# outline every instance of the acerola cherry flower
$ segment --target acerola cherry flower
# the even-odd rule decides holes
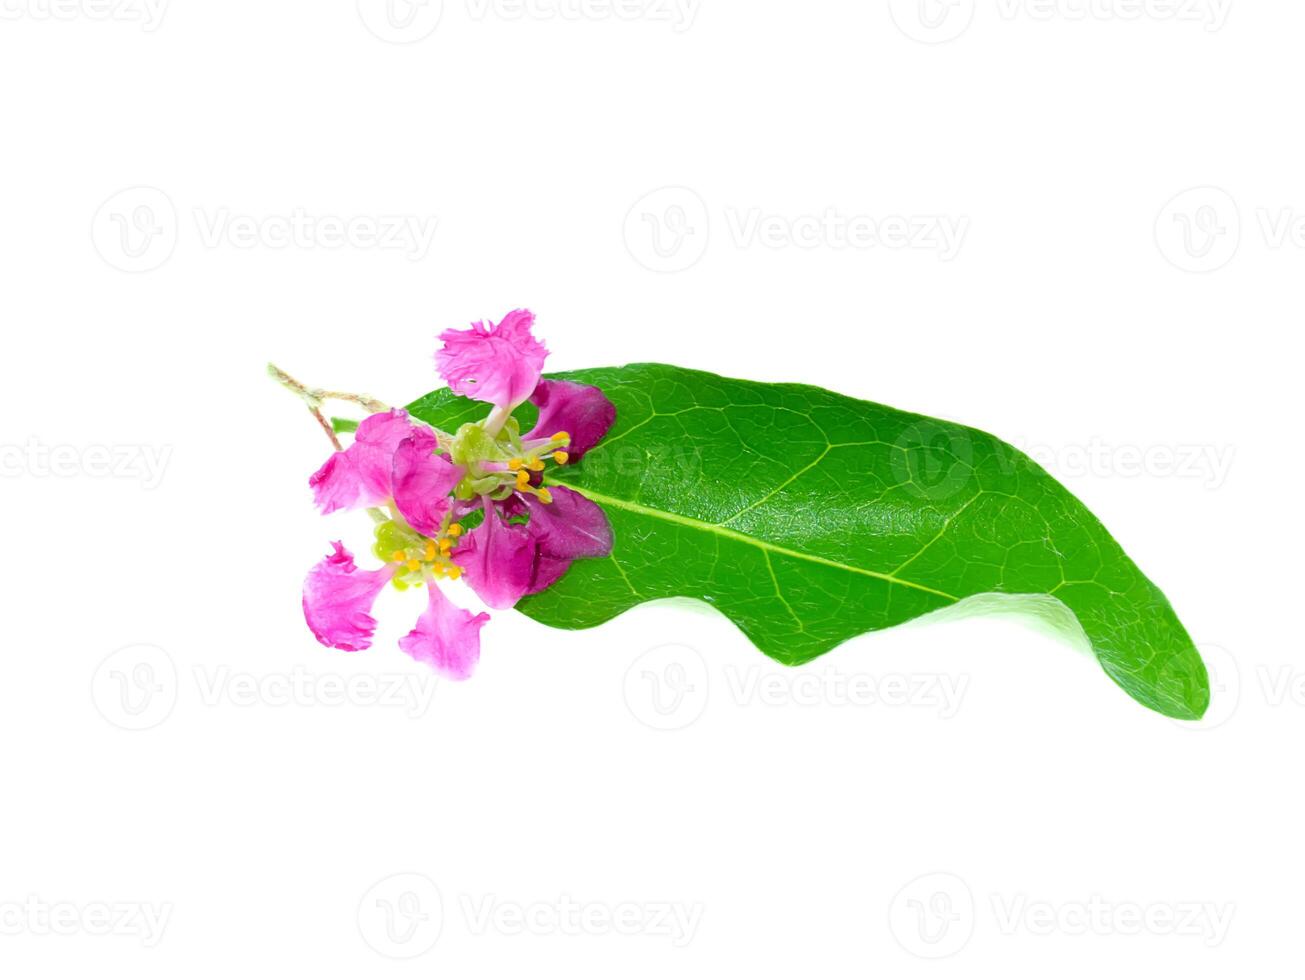
[[[436,366],[454,392],[492,405],[484,422],[463,424],[455,434],[442,433],[398,408],[374,413],[360,422],[351,445],[334,453],[308,481],[322,514],[365,507],[375,520],[373,554],[384,563],[380,569],[361,570],[341,542],[308,573],[302,603],[309,627],[322,644],[351,652],[369,648],[377,624],[370,608],[387,583],[397,589],[427,586],[428,604],[414,629],[399,641],[400,649],[450,678],[470,676],[480,656],[480,630],[489,617],[454,607],[437,586],[438,580],[463,578],[487,606],[502,610],[556,582],[575,559],[609,555],[613,544],[610,525],[599,507],[572,489],[546,486],[546,467],[576,462],[604,436],[615,420],[615,408],[597,387],[539,377],[547,351],[532,334],[533,313],[517,309],[497,323],[443,332]],[[342,396],[374,408],[371,399],[309,390],[273,368],[273,373],[303,396],[321,423],[320,401]],[[512,411],[528,399],[538,408],[537,424],[523,437]]]

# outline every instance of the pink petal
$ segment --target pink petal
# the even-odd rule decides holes
[[[598,387],[566,381],[541,380],[529,399],[540,409],[537,423],[525,439],[546,439],[559,432],[567,432],[571,438],[567,451],[574,463],[603,438],[615,420],[617,410]]]
[[[462,538],[459,547],[452,552],[452,559],[463,568],[467,582],[481,599],[493,609],[510,608],[529,588],[535,557],[535,541],[525,527],[505,524],[493,504],[487,502],[483,522]]]
[[[613,535],[608,519],[600,507],[577,492],[563,487],[550,487],[551,502],[546,505],[533,495],[516,495],[522,497],[530,517],[528,528],[540,547],[541,553],[557,558],[604,557],[612,551]]]
[[[461,680],[470,676],[480,657],[480,630],[490,617],[484,613],[474,615],[453,605],[432,582],[428,588],[429,600],[427,608],[419,618],[416,627],[399,641],[400,648],[415,659],[427,664],[443,675],[452,679]]]
[[[339,509],[374,506],[388,501],[392,497],[391,484],[392,460],[399,443],[410,435],[415,429],[404,410],[398,409],[388,412],[375,414],[360,422],[353,442],[345,451],[334,453],[310,479],[316,503],[325,515]]]
[[[448,329],[439,336],[444,346],[435,354],[438,370],[455,393],[499,406],[511,408],[525,401],[536,388],[548,350],[530,333],[535,315],[526,310],[514,310],[496,325],[477,322],[465,330]]]
[[[398,510],[415,530],[428,537],[436,537],[450,505],[450,494],[466,471],[438,455],[438,439],[430,430],[418,426],[398,447],[393,456],[393,496]]]
[[[552,503],[544,504],[532,495],[518,495],[531,517],[527,529],[537,543],[537,557],[528,593],[533,594],[550,586],[568,569],[573,559],[584,557],[603,557],[611,553],[613,542],[612,530],[604,512],[596,504],[574,491],[561,487],[552,487]]]
[[[557,581],[570,568],[571,560],[552,558],[541,554],[537,556],[530,584],[527,590],[527,594],[534,594],[545,590]]]
[[[319,642],[324,645],[347,651],[365,650],[370,646],[377,621],[369,614],[377,595],[394,574],[394,567],[389,565],[374,571],[361,571],[356,568],[352,554],[338,541],[333,543],[333,552],[311,569],[304,583],[303,606],[306,621]]]
[[[315,503],[323,514],[329,514],[337,510],[355,507],[362,492],[361,481],[355,466],[346,452],[335,452],[310,478],[309,484],[313,491]]]
[[[388,500],[392,495],[392,481],[393,458],[400,443],[419,428],[411,423],[405,410],[396,409],[389,412],[372,415],[360,423],[353,443],[346,452],[352,456],[365,491],[371,498],[365,507]]]

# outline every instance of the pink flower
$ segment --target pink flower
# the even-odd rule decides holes
[[[437,369],[455,393],[510,409],[524,402],[536,388],[548,350],[530,334],[535,315],[526,310],[515,310],[506,315],[498,324],[477,322],[468,329],[449,329],[439,335],[444,347],[436,354]]]
[[[334,453],[310,479],[316,502],[324,515],[336,510],[375,506],[389,500],[392,495],[392,471],[394,454],[400,443],[418,428],[409,421],[407,412],[401,409],[371,415],[359,424],[352,445],[346,450]]]
[[[511,608],[529,589],[536,552],[535,542],[526,528],[506,523],[493,503],[486,497],[484,503],[485,516],[480,525],[464,537],[458,549],[453,552],[453,559],[463,568],[468,583],[484,603],[494,609]]]
[[[429,596],[428,607],[419,618],[416,627],[399,641],[400,648],[416,660],[427,664],[446,677],[457,680],[468,679],[480,659],[480,630],[490,617],[486,613],[472,614],[453,605],[437,587],[428,589]]]
[[[393,497],[398,510],[414,530],[427,537],[435,537],[439,532],[444,518],[450,507],[450,494],[466,472],[438,454],[438,439],[430,429],[415,428],[411,435],[398,444],[392,459],[392,475]]]
[[[369,648],[377,622],[370,614],[371,607],[382,588],[390,581],[394,570],[390,566],[374,571],[360,571],[356,567],[351,553],[337,540],[333,545],[333,553],[328,555],[309,572],[303,589],[303,607],[307,623],[320,643],[346,651],[358,651]]]
[[[547,351],[532,335],[533,314],[517,309],[497,323],[444,332],[437,363],[454,392],[493,404],[483,423],[466,423],[454,436],[415,422],[401,408],[374,414],[360,422],[351,446],[332,455],[309,481],[322,513],[366,506],[376,522],[374,554],[384,563],[378,570],[360,570],[341,542],[307,574],[302,603],[308,625],[321,643],[350,652],[369,648],[377,625],[370,609],[387,582],[399,589],[427,587],[428,602],[415,627],[398,642],[402,651],[453,679],[470,676],[480,657],[480,630],[490,617],[457,608],[440,592],[437,581],[463,577],[486,605],[502,610],[556,582],[577,558],[605,556],[612,550],[613,533],[601,508],[566,486],[548,486],[547,467],[577,461],[605,435],[615,420],[615,408],[597,387],[565,381],[544,381],[540,376]],[[528,398],[538,407],[538,423],[522,438],[509,413]],[[471,524],[479,515],[479,523],[465,534],[461,520]]]
[[[615,421],[616,408],[598,387],[566,381],[541,380],[529,400],[540,409],[534,429],[523,438],[527,441],[561,431],[565,432],[571,437],[567,448],[571,462],[578,462],[584,454],[600,441]]]

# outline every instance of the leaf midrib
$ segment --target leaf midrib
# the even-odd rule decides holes
[[[876,579],[927,593],[952,601],[959,601],[959,597],[894,575],[850,565],[817,555],[799,551],[733,530],[683,515],[653,508],[559,480],[546,478],[548,484],[574,490],[597,504],[608,506],[687,527],[706,533],[757,547],[765,552],[777,554]]]

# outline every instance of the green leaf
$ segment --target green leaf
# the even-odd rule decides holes
[[[1200,718],[1210,694],[1204,662],[1163,594],[1145,577],[1087,508],[1028,457],[987,433],[803,385],[756,383],[654,363],[554,375],[599,386],[617,407],[617,422],[602,443],[575,465],[549,468],[548,482],[573,488],[603,507],[615,531],[615,549],[609,558],[577,561],[553,588],[519,602],[517,609],[547,625],[571,629],[595,626],[646,600],[680,596],[699,598],[729,616],[762,651],[784,664],[801,665],[860,633],[892,626],[965,601],[961,612],[1004,596],[1068,622],[1114,681],[1139,702],[1173,718]],[[446,430],[485,416],[485,406],[454,396],[445,388],[408,406],[415,415]]]

